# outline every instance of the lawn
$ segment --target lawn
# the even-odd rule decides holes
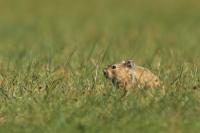
[[[147,1],[131,0],[79,0],[75,1],[67,0],[20,0],[16,1],[12,0],[0,0],[0,133],[84,133],[131,133],[135,132],[144,133],[196,133],[200,131],[200,13],[200,2],[195,0],[170,0],[166,1],[156,0]],[[126,98],[121,98],[122,90],[117,89],[110,84],[104,77],[102,71],[107,64],[119,62],[125,59],[132,59],[139,65],[147,67],[159,76],[163,83],[164,87],[156,88],[133,88],[133,90]]]

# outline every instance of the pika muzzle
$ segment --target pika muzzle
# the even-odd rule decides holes
[[[105,68],[103,71],[104,76],[107,77],[108,73],[107,75],[107,72]]]

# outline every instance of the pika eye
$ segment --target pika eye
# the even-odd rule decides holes
[[[114,65],[113,64],[112,69],[116,69],[116,66]]]

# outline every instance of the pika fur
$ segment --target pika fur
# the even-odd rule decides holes
[[[104,75],[107,79],[111,80],[114,85],[118,88],[123,88],[126,90],[130,89],[128,88],[133,88],[137,86],[142,86],[152,88],[161,86],[160,85],[160,81],[159,77],[154,74],[148,69],[134,64],[135,63],[131,60],[126,60],[128,61],[123,61],[120,63],[107,65],[104,69],[103,71]]]

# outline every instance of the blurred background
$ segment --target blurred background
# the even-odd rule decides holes
[[[161,0],[142,1],[138,0],[127,0],[123,1],[117,0],[103,0],[99,1],[95,0],[81,0],[71,1],[59,0],[55,1],[51,0],[22,0],[18,1],[8,0],[0,0],[0,54],[2,58],[10,57],[10,60],[23,57],[27,55],[32,56],[47,56],[55,58],[57,56],[66,58],[72,51],[76,50],[77,59],[81,56],[82,58],[87,60],[88,53],[89,53],[95,44],[96,50],[91,58],[95,59],[103,54],[106,48],[107,49],[106,58],[110,61],[120,60],[119,57],[124,58],[137,58],[139,63],[143,63],[156,55],[160,56],[167,61],[170,55],[175,54],[175,58],[182,57],[186,60],[191,61],[197,59],[199,54],[200,16],[199,11],[200,2],[193,0],[171,0],[167,1]]]

